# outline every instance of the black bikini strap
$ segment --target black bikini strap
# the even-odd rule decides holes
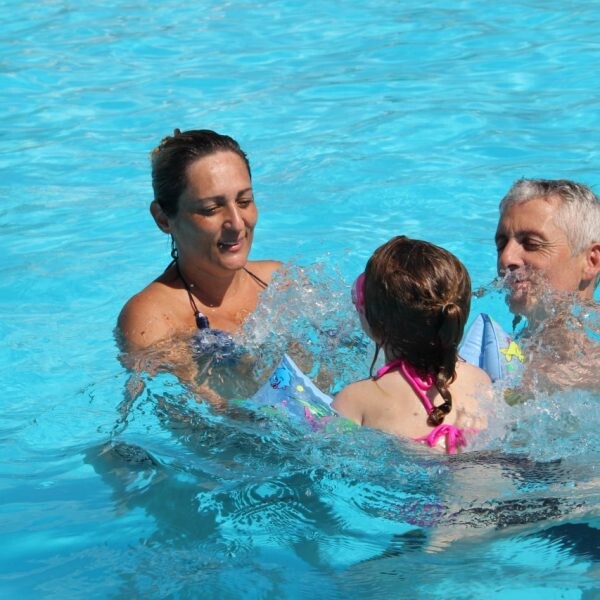
[[[179,277],[183,283],[188,295],[189,300],[193,311],[198,329],[205,329],[210,328],[208,317],[199,310],[195,302],[193,295],[191,291],[191,287],[181,273],[177,259],[174,259],[169,266],[174,264]],[[243,270],[250,275],[252,279],[264,289],[268,284],[245,267],[243,267]]]
[[[268,286],[268,284],[252,272],[245,267],[243,267],[243,269],[247,274],[251,276],[252,279],[256,282],[264,289]]]
[[[189,298],[190,304],[194,312],[195,319],[198,329],[205,329],[210,328],[208,317],[201,312],[199,310],[195,302],[190,286],[185,279],[182,274],[179,267],[177,259],[172,262],[174,263],[179,277],[183,283],[186,290]]]

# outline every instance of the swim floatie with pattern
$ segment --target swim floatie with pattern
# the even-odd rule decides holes
[[[476,318],[465,335],[459,350],[459,355],[466,361],[485,370],[493,381],[513,378],[521,373],[525,359],[524,355],[515,340],[504,331],[501,326],[485,313],[481,313]]]
[[[338,415],[331,406],[332,398],[321,391],[299,368],[289,356],[285,354],[269,378],[250,400],[249,404],[255,407],[263,407],[269,411],[294,417],[308,424],[314,430],[325,428],[331,420]]]

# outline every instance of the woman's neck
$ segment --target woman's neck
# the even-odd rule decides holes
[[[215,308],[221,306],[227,295],[235,295],[237,292],[244,274],[242,269],[230,272],[226,272],[222,275],[217,275],[195,268],[190,268],[181,263],[181,258],[175,263],[180,277],[185,287],[188,287],[190,292],[206,307]]]

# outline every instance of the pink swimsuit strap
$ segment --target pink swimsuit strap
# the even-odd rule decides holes
[[[402,359],[397,359],[380,368],[376,373],[376,377],[379,378],[387,373],[395,370],[399,370],[421,401],[427,413],[430,414],[434,410],[434,406],[426,394],[427,391],[433,387],[434,383],[433,377],[429,374],[424,377],[422,377],[410,363]]]
[[[377,379],[388,373],[395,370],[399,370],[402,374],[422,403],[428,415],[432,413],[435,408],[426,393],[434,384],[434,379],[430,373],[422,377],[411,364],[402,359],[397,359],[380,368],[375,375]],[[425,443],[431,447],[434,447],[442,437],[446,437],[446,451],[451,454],[456,453],[458,447],[466,445],[466,440],[463,431],[456,426],[442,423],[434,428],[428,435],[417,438],[414,441]]]

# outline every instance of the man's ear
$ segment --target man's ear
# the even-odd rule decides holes
[[[150,210],[151,214],[157,225],[164,233],[171,233],[171,229],[169,220],[167,216],[158,202],[155,200],[150,203]]]
[[[583,277],[587,280],[595,282],[600,275],[600,242],[591,244],[591,245],[586,252],[586,262],[583,273]]]

